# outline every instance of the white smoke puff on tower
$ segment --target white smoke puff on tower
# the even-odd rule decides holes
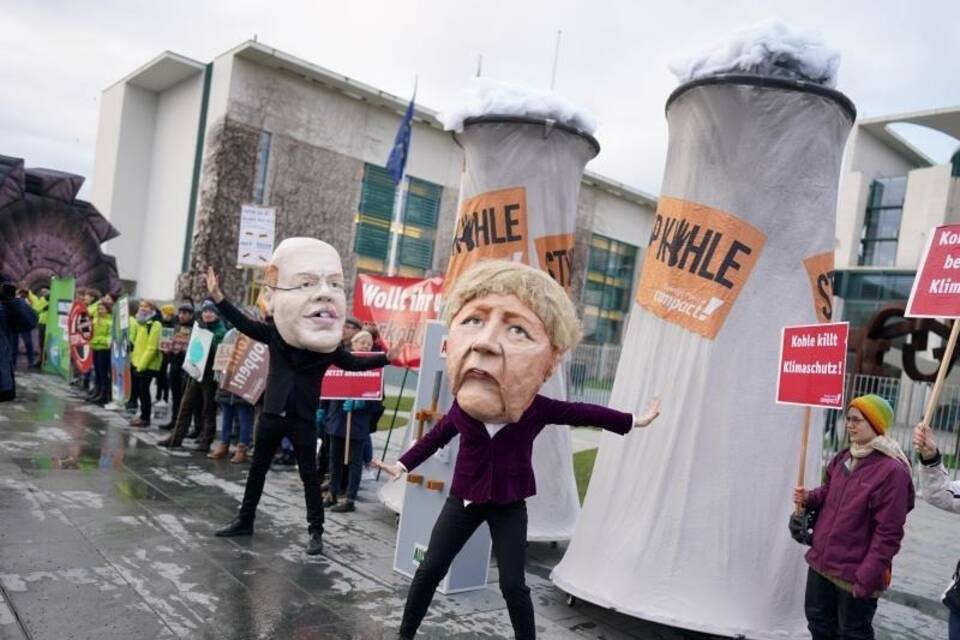
[[[604,433],[581,516],[566,554],[553,573],[553,582],[573,595],[637,617],[698,631],[763,640],[808,638],[803,613],[806,550],[790,538],[787,527],[804,410],[774,403],[781,327],[827,320],[816,282],[832,270],[837,187],[843,146],[856,115],[852,104],[843,94],[826,87],[836,76],[835,55],[822,55],[822,42],[788,38],[792,59],[769,33],[796,34],[793,30],[765,28],[735,39],[686,65],[681,78],[694,78],[677,88],[666,102],[670,137],[661,197],[627,329],[610,403],[616,409],[639,412],[645,399],[662,390],[662,415],[651,427],[622,438]],[[817,477],[819,446],[808,457],[807,477]],[[803,70],[804,77],[784,75],[784,69]]]

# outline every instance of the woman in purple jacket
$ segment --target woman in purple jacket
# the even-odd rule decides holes
[[[825,484],[809,492],[800,487],[795,488],[794,500],[798,505],[820,512],[814,527],[812,545],[806,556],[809,568],[805,600],[805,611],[813,640],[841,639],[870,640],[874,638],[872,623],[879,595],[889,586],[892,575],[892,560],[900,548],[907,513],[914,507],[914,493],[909,462],[898,444],[885,435],[894,418],[893,409],[885,399],[875,394],[854,398],[846,412],[846,427],[851,446],[839,453],[827,466]]]
[[[531,460],[534,437],[548,424],[595,426],[623,435],[656,419],[660,403],[655,399],[641,417],[590,404],[561,402],[536,393],[581,336],[575,310],[564,289],[541,270],[513,262],[482,262],[460,277],[447,296],[444,318],[450,328],[447,343],[447,370],[455,401],[447,415],[394,465],[374,462],[394,478],[413,469],[459,434],[460,444],[450,494],[433,529],[425,558],[416,572],[409,590],[399,637],[412,639],[425,615],[437,587],[455,557],[480,524],[488,522],[502,590],[516,638],[523,640],[535,638],[533,607],[524,574],[527,530],[526,498],[537,493]]]

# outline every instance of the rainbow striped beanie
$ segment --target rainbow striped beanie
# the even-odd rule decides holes
[[[871,394],[856,397],[850,403],[848,407],[858,409],[870,424],[874,431],[879,435],[884,435],[893,421],[894,417],[894,412],[892,407],[888,401],[879,395]]]

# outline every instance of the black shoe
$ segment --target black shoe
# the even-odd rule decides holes
[[[330,511],[336,513],[340,513],[355,512],[355,506],[353,500],[345,500],[337,504],[330,508]]]
[[[321,533],[312,533],[305,552],[309,555],[320,555],[323,551],[323,542]]]
[[[173,429],[174,425],[173,423],[166,423],[168,424],[164,424],[158,425],[158,429],[168,431]]]
[[[182,441],[176,441],[172,436],[157,442],[157,446],[167,448],[182,448]]]
[[[226,526],[216,531],[214,535],[218,537],[248,536],[254,533],[253,521],[247,522],[238,517]]]
[[[191,431],[184,437],[187,439],[196,439],[200,437],[201,433],[198,431]]]

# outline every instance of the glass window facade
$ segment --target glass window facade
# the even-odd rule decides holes
[[[907,301],[915,276],[914,271],[847,271],[839,270],[834,273],[834,294],[843,300],[843,317],[839,320],[851,322],[851,327],[864,327],[876,312],[894,303]]]
[[[585,280],[581,298],[583,305],[583,328],[585,341],[597,344],[620,344],[624,323],[631,304],[631,297],[633,290],[633,278],[638,252],[636,247],[596,234],[592,235]]]
[[[871,185],[862,233],[858,261],[858,265],[886,267],[894,266],[900,225],[907,182],[907,177],[875,179]]]
[[[266,192],[267,174],[269,156],[272,138],[272,133],[265,131],[261,131],[258,140],[253,198],[253,203],[259,205],[264,204]]]
[[[357,256],[358,268],[361,272],[386,273],[388,268],[391,224],[396,188],[387,169],[366,163],[364,170],[354,249]],[[398,244],[397,275],[415,277],[424,275],[432,266],[436,232],[442,194],[442,186],[412,177],[408,177],[403,205],[402,230]]]

